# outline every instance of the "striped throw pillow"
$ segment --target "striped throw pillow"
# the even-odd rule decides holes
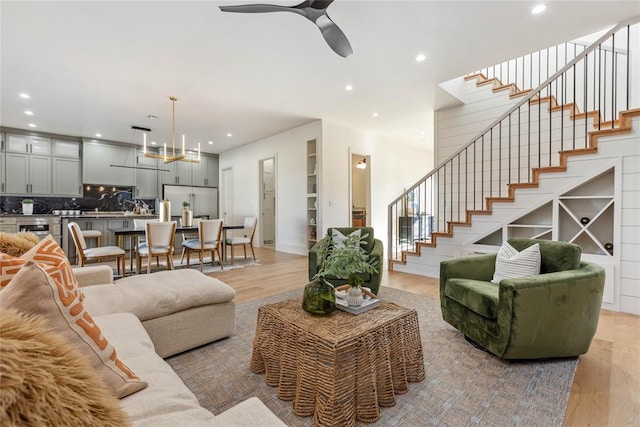
[[[499,284],[501,280],[506,279],[517,278],[539,274],[540,270],[541,260],[539,246],[537,243],[519,252],[507,242],[504,242],[497,255],[495,270],[492,283]]]
[[[51,277],[44,267],[32,261],[27,261],[0,294],[0,311],[11,309],[26,313],[45,317],[52,329],[63,336],[70,344],[84,355],[116,397],[121,398],[146,388],[148,384],[143,381],[119,359],[115,348],[104,335],[97,324],[73,291]]]
[[[63,250],[52,236],[48,235],[45,239],[42,240],[28,251],[19,257],[14,257],[0,252],[0,290],[5,287],[18,272],[27,261],[31,260],[37,262],[51,277],[69,290],[82,301],[85,298],[79,288],[79,284],[76,278],[71,265],[66,256]]]

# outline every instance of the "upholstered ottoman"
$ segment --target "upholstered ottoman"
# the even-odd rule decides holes
[[[132,313],[139,319],[151,338],[157,354],[164,358],[233,334],[235,329],[235,291],[223,282],[191,269],[172,270],[127,277],[113,282],[111,269],[107,265],[74,269],[85,298],[83,302],[89,313],[95,316],[106,314],[124,312]]]

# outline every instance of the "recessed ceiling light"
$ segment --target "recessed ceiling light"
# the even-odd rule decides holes
[[[27,110],[23,112],[25,113],[24,114],[31,116],[35,113],[31,112],[33,111]]]
[[[352,85],[349,84],[345,86],[345,90],[347,91],[351,91],[353,89]]]
[[[427,58],[427,56],[426,55],[421,53],[422,54],[418,54],[415,59],[418,62],[422,62],[426,60]]]
[[[226,135],[227,137],[231,137],[234,136],[230,133],[227,133]]]
[[[32,128],[36,128],[37,127],[36,124],[32,123],[28,124],[28,126]]]
[[[531,13],[533,14],[537,14],[541,13],[545,11],[547,7],[545,4],[539,4],[541,5],[537,5],[532,9]]]
[[[208,141],[209,146],[210,145],[213,145],[213,141]]]
[[[151,145],[156,145],[156,142],[155,141],[151,141]]]
[[[30,97],[30,95],[26,93],[20,93],[19,96],[24,99],[29,99]]]
[[[96,133],[95,136],[98,137],[102,137],[102,134],[100,133]]]
[[[374,118],[379,116],[379,113],[375,112],[372,114],[372,118],[373,116]]]

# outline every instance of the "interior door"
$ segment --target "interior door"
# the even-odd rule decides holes
[[[261,227],[262,245],[271,245],[275,244],[275,206],[276,202],[275,191],[275,159],[271,158],[261,161],[261,171],[262,169],[261,180],[262,195],[261,212],[262,222]]]
[[[233,168],[227,168],[222,170],[222,181],[221,192],[222,210],[221,214],[225,224],[236,224],[234,214],[234,189]]]

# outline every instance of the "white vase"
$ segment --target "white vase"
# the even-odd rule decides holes
[[[346,300],[349,306],[360,306],[363,301],[363,296],[361,288],[358,286],[352,286],[347,292]]]
[[[34,204],[32,203],[23,203],[22,206],[22,210],[24,215],[32,215],[33,213],[33,208]]]

